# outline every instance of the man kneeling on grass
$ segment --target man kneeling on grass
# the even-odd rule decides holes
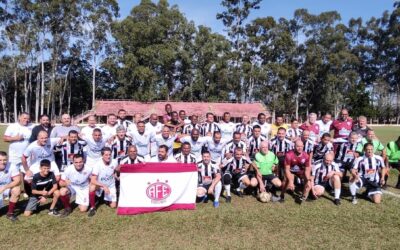
[[[9,202],[8,212],[6,218],[14,222],[18,220],[14,213],[14,209],[17,202],[19,198],[21,192],[20,187],[21,180],[20,173],[17,166],[8,161],[7,153],[3,151],[0,151],[0,208],[4,207],[3,206],[3,198],[9,197],[11,195]]]
[[[60,192],[59,192],[56,178],[54,172],[50,171],[51,165],[51,161],[45,159],[40,162],[40,172],[33,175],[31,186],[32,190],[32,194],[30,197],[24,213],[25,216],[30,216],[33,212],[37,210],[39,204],[45,204],[49,198],[52,198],[52,202],[50,206],[49,213],[47,214],[54,216],[59,216],[59,212],[55,208],[57,202],[60,196]]]
[[[97,196],[101,197],[101,196],[104,191],[104,201],[109,202],[110,208],[116,208],[117,204],[117,198],[115,180],[115,172],[118,167],[118,163],[117,160],[111,160],[112,151],[110,147],[106,147],[101,150],[102,158],[93,168],[91,178],[90,191],[91,193],[97,191]]]
[[[90,180],[92,173],[92,169],[84,164],[83,156],[78,154],[73,156],[73,165],[69,165],[64,171],[61,177],[60,185],[63,187],[60,190],[61,200],[65,208],[62,217],[68,216],[71,212],[70,195],[76,195],[75,202],[79,207],[80,212],[86,212],[90,203],[90,208],[88,214],[89,218],[95,215],[95,192],[89,192]]]
[[[198,179],[197,196],[201,201],[206,202],[208,199],[208,195],[214,195],[214,200],[213,205],[215,208],[219,207],[219,198],[222,190],[221,177],[220,170],[218,166],[215,162],[211,161],[211,157],[210,152],[207,151],[202,153],[202,161],[197,163],[198,171]]]
[[[357,200],[356,196],[357,190],[363,187],[366,187],[366,191],[369,198],[375,203],[380,203],[382,194],[381,190],[381,186],[385,185],[385,179],[379,177],[387,175],[387,169],[385,165],[382,157],[374,154],[374,148],[373,144],[368,142],[364,146],[364,156],[359,157],[355,160],[354,165],[352,171],[352,178],[350,181],[349,186],[352,197],[352,203],[357,205]]]
[[[312,184],[312,194],[317,198],[323,195],[326,189],[330,189],[330,190],[334,189],[334,195],[335,199],[334,201],[335,205],[340,205],[341,181],[342,175],[343,175],[339,168],[339,166],[333,161],[334,157],[334,153],[329,153],[324,156],[323,162],[317,164],[312,167],[311,186]]]

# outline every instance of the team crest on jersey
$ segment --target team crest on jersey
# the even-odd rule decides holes
[[[149,182],[148,183],[149,186],[147,187],[146,192],[147,197],[151,200],[152,203],[164,203],[171,193],[171,188],[169,184],[168,185],[168,180],[165,180],[165,182],[161,182],[158,178],[157,181],[153,183]]]
[[[301,162],[303,165],[305,163],[305,159],[302,159]]]

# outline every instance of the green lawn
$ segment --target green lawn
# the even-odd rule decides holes
[[[103,205],[99,208],[95,217],[89,218],[75,210],[70,217],[64,219],[49,217],[45,211],[28,219],[21,216],[18,223],[13,224],[1,216],[0,239],[3,249],[12,248],[49,248],[118,249],[152,249],[156,248],[181,249],[213,249],[218,248],[229,249],[260,248],[303,249],[337,248],[342,249],[399,249],[398,237],[400,233],[400,199],[385,194],[383,204],[375,205],[362,198],[357,206],[350,204],[347,190],[344,190],[342,205],[338,207],[334,206],[329,195],[313,202],[308,202],[298,206],[289,196],[284,204],[262,204],[249,196],[242,198],[233,197],[232,204],[225,204],[222,198],[220,209],[214,209],[211,203],[198,205],[196,211],[180,211],[123,217],[115,215],[115,211]],[[383,142],[396,138],[400,135],[400,127],[380,127],[375,130],[377,135]],[[396,177],[393,171],[389,184],[393,185]],[[4,150],[5,144],[0,142],[0,149]],[[4,133],[4,128],[0,127],[0,134]],[[389,191],[397,191],[389,187]]]

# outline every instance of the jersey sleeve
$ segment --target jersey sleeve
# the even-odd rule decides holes
[[[23,154],[25,157],[29,157],[31,155],[32,151],[32,144],[31,144],[24,150]]]
[[[14,124],[12,124],[8,126],[4,134],[4,136],[11,136],[15,133],[13,133],[15,130],[16,129]]]
[[[54,174],[56,176],[60,176],[59,168],[58,167],[56,163],[55,162],[51,162],[51,170]]]
[[[57,184],[57,182],[55,174],[51,172],[50,174],[51,174],[52,183],[53,185]]]
[[[36,190],[37,186],[38,179],[37,175],[34,175],[32,179],[32,181],[31,186],[32,190]]]
[[[90,173],[94,176],[98,176],[99,174],[99,168],[97,165],[92,168],[92,173]]]
[[[272,153],[274,156],[274,160],[273,164],[276,165],[278,165],[279,164],[279,160],[277,156],[273,153]]]
[[[12,165],[11,164],[10,171],[11,178],[13,178],[20,175],[20,172],[18,168],[16,167],[18,166]]]

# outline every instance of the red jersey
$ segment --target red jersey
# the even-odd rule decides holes
[[[330,130],[334,130],[334,139],[342,138],[343,139],[347,139],[352,130],[353,126],[353,120],[350,118],[349,118],[344,121],[338,119],[333,121],[330,127]]]
[[[309,155],[304,151],[300,154],[298,155],[295,151],[291,151],[287,153],[285,157],[285,165],[289,165],[290,166],[290,170],[291,172],[296,174],[300,174],[304,173],[305,168],[309,165]]]
[[[309,130],[310,132],[310,133],[309,140],[310,138],[313,142],[317,142],[317,140],[319,136],[320,129],[318,124],[316,123],[308,125],[305,123],[303,123],[300,127],[300,129],[304,131],[305,130]]]

